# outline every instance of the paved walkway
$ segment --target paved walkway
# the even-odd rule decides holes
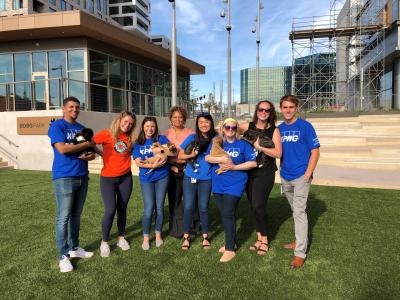
[[[341,167],[322,165],[318,165],[314,177],[313,184],[318,185],[341,186],[347,187],[368,188],[391,189],[400,189],[400,175],[399,171],[383,170],[374,170],[351,168]],[[276,182],[280,182],[279,177]]]

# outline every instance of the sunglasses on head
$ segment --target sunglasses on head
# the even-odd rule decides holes
[[[225,130],[232,130],[236,131],[237,130],[237,126],[234,126],[224,125]]]
[[[271,108],[266,109],[264,108],[258,108],[258,112],[265,112],[266,113],[271,111]]]

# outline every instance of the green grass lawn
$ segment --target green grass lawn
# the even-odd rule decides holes
[[[1,299],[37,298],[42,299],[145,299],[204,299],[208,298],[263,299],[400,299],[400,192],[393,190],[380,190],[313,186],[308,203],[311,242],[309,255],[303,269],[291,271],[288,267],[292,255],[291,251],[279,248],[280,244],[294,240],[293,223],[288,203],[275,186],[268,205],[270,220],[270,238],[273,249],[262,258],[247,249],[255,240],[247,199],[242,199],[238,212],[237,226],[239,247],[236,258],[228,264],[220,264],[217,251],[224,241],[223,233],[215,203],[211,203],[210,212],[212,248],[208,251],[202,250],[200,236],[193,240],[191,249],[184,253],[180,250],[181,241],[165,235],[165,246],[159,249],[153,247],[146,253],[141,248],[141,226],[142,202],[137,178],[134,179],[134,189],[128,208],[127,239],[131,244],[131,250],[124,252],[115,247],[116,225],[113,226],[112,252],[110,258],[101,258],[98,250],[101,237],[101,222],[103,207],[99,191],[99,176],[91,175],[89,192],[82,218],[81,231],[81,246],[95,252],[95,256],[87,260],[73,259],[75,271],[61,275],[58,268],[54,233],[55,205],[50,172],[0,170],[0,207],[1,211],[0,226],[1,241],[0,248],[0,281]]]

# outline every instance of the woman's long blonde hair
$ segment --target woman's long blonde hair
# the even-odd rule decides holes
[[[133,125],[131,129],[126,133],[128,137],[128,148],[131,148],[136,138],[134,132],[134,131],[136,124],[136,118],[135,114],[132,113],[127,111],[122,111],[119,116],[112,121],[109,130],[111,134],[113,140],[115,143],[118,139],[118,137],[121,133],[120,126],[121,121],[124,117],[129,116],[133,119]]]

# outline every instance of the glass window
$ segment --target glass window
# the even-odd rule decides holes
[[[152,69],[144,67],[143,68],[143,81],[142,92],[150,94],[152,91],[152,84],[153,80],[152,75]]]
[[[109,61],[110,71],[110,86],[120,88],[124,88],[125,76],[125,62],[116,58],[112,57],[111,56]]]
[[[133,26],[133,18],[130,16],[126,16],[128,17],[118,17],[112,18],[121,25],[124,26]]]
[[[94,0],[89,0],[89,10],[91,14],[94,14]]]
[[[69,50],[68,53],[68,69],[69,71],[74,70],[84,70],[84,51],[82,50]]]
[[[0,55],[0,83],[11,82],[13,82],[12,69],[12,54],[2,54],[4,55]]]
[[[60,5],[61,10],[66,10],[67,9],[66,2],[65,0],[61,0]]]
[[[33,52],[32,55],[32,60],[33,72],[47,72],[47,61],[46,52]]]
[[[107,0],[103,0],[103,15],[107,16],[108,14],[108,7],[107,7],[108,5]]]
[[[56,0],[49,0],[49,3],[55,6],[56,4]]]
[[[95,85],[91,85],[90,89],[91,109],[93,111],[109,112],[108,111],[108,101],[107,88],[105,87]]]
[[[109,9],[110,15],[120,14],[119,13],[119,7],[110,7]]]
[[[79,99],[81,103],[81,109],[84,110],[87,108],[86,105],[86,83],[83,82],[83,72],[70,72],[69,74],[68,87],[68,94],[69,96],[73,96]]]
[[[6,9],[6,0],[0,0],[0,11],[5,11]]]
[[[63,80],[59,79],[55,79],[53,80],[49,80],[49,95],[50,107],[53,108],[57,108],[62,106],[61,103],[61,99],[64,99],[64,91]]]
[[[30,54],[28,53],[22,53],[18,54],[14,54],[15,72],[15,81],[31,81],[31,67]]]
[[[127,77],[128,75],[127,82],[127,89],[133,91],[140,91],[140,86],[138,76],[138,65],[131,63],[129,63],[128,66],[128,72]]]
[[[112,104],[111,111],[112,112],[118,113],[126,109],[124,102],[123,95],[123,90],[111,89],[111,100]]]
[[[135,9],[133,5],[125,5],[127,6],[122,6],[122,13],[124,14],[131,13],[135,13]]]
[[[66,51],[49,51],[48,53],[49,73],[49,78],[65,78],[66,76]]]
[[[18,9],[23,8],[23,0],[13,0],[13,8],[14,10]]]
[[[30,82],[26,82],[22,83],[16,83],[15,86],[15,110],[18,111],[22,111],[31,110],[32,108],[32,95],[31,93],[32,91]]]
[[[90,82],[93,83],[104,85],[108,85],[107,78],[108,80],[108,56],[97,52],[91,51],[90,52]]]

